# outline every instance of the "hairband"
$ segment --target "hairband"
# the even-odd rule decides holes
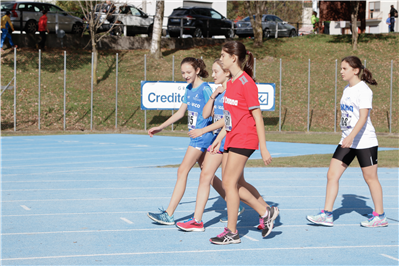
[[[250,53],[250,51],[246,51],[246,54],[249,55]]]

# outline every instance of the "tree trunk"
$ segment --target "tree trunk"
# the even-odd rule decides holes
[[[353,50],[357,50],[358,34],[357,24],[357,20],[360,2],[358,1],[354,2],[351,2],[351,14],[352,32],[352,48]]]
[[[154,20],[153,27],[153,31],[151,45],[150,53],[155,59],[159,59],[162,58],[161,45],[162,28],[164,13],[164,0],[158,0],[156,4],[156,14]]]
[[[250,19],[254,34],[254,47],[262,47],[263,45],[263,31],[261,21],[262,23],[262,18],[263,12],[265,8],[265,1],[245,1],[244,3],[248,13]],[[255,20],[253,17],[255,14]],[[252,8],[253,6],[254,7],[254,11]],[[252,3],[252,7],[251,6],[251,2]]]

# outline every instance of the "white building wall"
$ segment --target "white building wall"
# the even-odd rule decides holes
[[[371,0],[367,0],[366,7],[366,28],[365,33],[388,33],[388,26],[386,23],[390,9],[390,5],[394,5],[394,8],[398,10],[399,0],[389,0],[381,1]],[[330,25],[330,35],[338,35],[342,34],[342,28],[349,27],[350,23],[348,20],[346,23],[342,22],[336,22],[332,21]],[[373,19],[370,19],[370,14],[369,10],[370,2],[380,2],[380,12],[374,12]],[[399,32],[399,24],[398,18],[395,18],[396,22],[395,23],[395,32]],[[358,26],[360,26],[360,22],[358,22]]]

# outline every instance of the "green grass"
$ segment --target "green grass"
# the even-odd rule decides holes
[[[335,59],[339,60],[348,55],[357,55],[363,60],[367,60],[367,65],[380,85],[372,87],[374,94],[371,118],[377,132],[388,133],[390,70],[390,61],[394,59],[393,103],[398,103],[398,95],[399,57],[397,51],[399,40],[399,34],[383,34],[375,35],[365,34],[360,36],[358,51],[352,52],[349,36],[310,35],[305,37],[272,39],[266,40],[262,48],[253,48],[253,41],[249,39],[242,39],[247,48],[254,53],[257,59],[256,76],[258,82],[267,82],[276,83],[276,111],[263,112],[266,131],[278,131],[279,103],[279,59],[282,58],[282,128],[283,132],[298,131],[306,131],[307,123],[307,103],[308,59],[311,59],[311,115],[310,132],[334,132],[334,97]],[[144,111],[140,110],[140,81],[144,79],[144,54],[148,54],[149,50],[133,50],[129,51],[100,51],[98,74],[98,84],[94,89],[93,128],[99,131],[113,131],[115,123],[115,53],[119,52],[118,130],[123,131],[144,129]],[[66,113],[67,131],[86,131],[90,129],[90,72],[91,52],[85,50],[67,49],[67,96]],[[51,50],[44,53],[42,58],[41,97],[41,130],[60,131],[63,125],[63,50]],[[38,52],[30,49],[24,48],[17,51],[17,131],[38,131]],[[181,60],[186,56],[203,57],[209,70],[214,59],[219,57],[221,45],[213,45],[184,50],[163,50],[163,59],[157,61],[147,56],[147,80],[172,80],[172,57],[175,57],[174,80],[181,81],[179,65]],[[13,130],[13,93],[7,90],[1,98],[1,123],[2,133]],[[13,52],[4,52],[1,58],[1,73],[2,83],[7,83],[13,77]],[[171,111],[152,110],[147,112],[147,128],[161,124],[171,115]],[[393,104],[392,132],[398,133],[398,121],[399,115],[398,104]],[[177,131],[186,131],[188,119],[184,118],[174,125]],[[346,83],[338,79],[338,102]],[[213,81],[210,77],[204,81]]]

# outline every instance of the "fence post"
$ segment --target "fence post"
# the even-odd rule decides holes
[[[309,118],[310,110],[310,58],[308,61],[308,102],[307,119],[307,132],[309,132],[310,125],[309,121],[310,123],[310,116]]]
[[[254,75],[253,73],[255,80],[256,78],[256,58],[254,58]]]
[[[94,75],[93,71],[94,55],[93,51],[92,53],[91,68],[91,106],[90,110],[91,108],[90,124],[90,130],[92,130],[93,113],[93,73]]]
[[[392,117],[392,91],[393,75],[393,60],[391,60],[391,71],[390,88],[390,110],[389,127],[389,133],[391,133]]]
[[[144,81],[146,81],[146,53],[144,56]],[[144,129],[146,132],[146,110],[144,110]]]
[[[183,34],[183,20],[181,17],[180,22],[180,38],[182,38]]]
[[[40,131],[40,109],[41,101],[40,103],[41,93],[41,87],[40,89],[41,85],[41,50],[39,50],[39,68],[38,70],[39,74],[38,72],[39,77],[38,86],[39,87],[38,90],[38,128]]]
[[[366,68],[366,65],[367,63],[365,58],[364,62],[363,66],[364,64],[364,68]]]
[[[64,51],[64,114],[63,129],[65,132],[66,126],[66,51]]]
[[[279,132],[281,132],[281,111],[282,107],[281,109],[282,95],[282,60],[280,57],[280,84],[279,101]]]
[[[173,54],[172,61],[172,81],[174,81],[174,73],[175,61],[175,57]],[[174,129],[174,124],[172,122],[171,128],[173,132]],[[174,113],[174,109],[172,109],[172,117]]]
[[[14,131],[16,131],[16,94],[17,96],[16,91],[16,53],[17,51],[15,47],[14,50]]]
[[[117,129],[117,122],[118,106],[118,53],[116,53],[116,91],[115,108],[115,129]]]

